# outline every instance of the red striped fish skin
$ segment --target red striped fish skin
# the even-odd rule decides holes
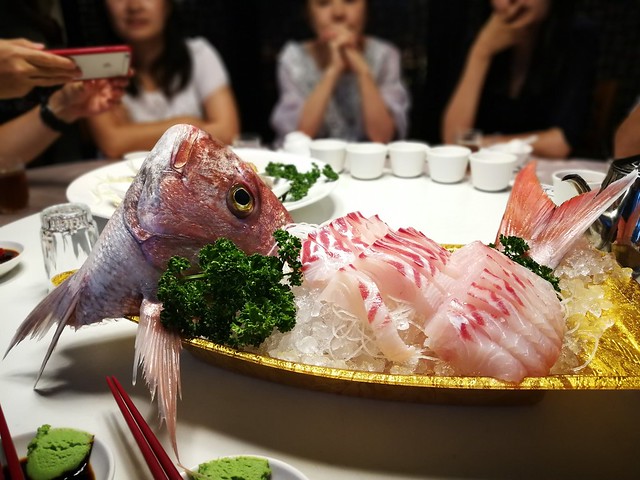
[[[447,275],[449,270],[464,269],[467,274],[458,277],[449,294],[436,313],[425,326],[425,333],[428,338],[428,348],[454,368],[457,374],[488,376],[512,382],[520,382],[526,376],[546,376],[559,357],[565,330],[563,309],[554,289],[550,284],[527,269],[515,263],[497,251],[478,242],[473,242],[453,253],[442,275]]]

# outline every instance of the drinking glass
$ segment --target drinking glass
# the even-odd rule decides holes
[[[50,283],[50,288],[62,282],[61,277],[65,277],[79,269],[88,257],[98,237],[98,228],[87,205],[79,203],[67,203],[52,206],[45,209],[41,212],[41,228],[40,235],[46,273]]]
[[[28,203],[29,195],[29,187],[25,167],[22,163],[9,167],[0,167],[0,213],[11,213],[26,207]],[[2,163],[0,158],[0,165]]]
[[[458,145],[466,147],[470,149],[472,153],[477,151],[481,148],[482,144],[483,136],[482,131],[477,129],[465,129],[458,132],[457,131],[455,143]]]

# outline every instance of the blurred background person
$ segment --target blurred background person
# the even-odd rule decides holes
[[[593,24],[574,15],[573,0],[491,0],[492,13],[475,38],[469,50],[461,76],[443,115],[442,126],[443,142],[455,144],[457,135],[468,129],[478,129],[485,133],[483,145],[503,142],[516,138],[535,138],[533,154],[541,157],[554,158],[566,158],[584,135],[591,102],[591,96],[594,83],[597,54],[597,35]]]
[[[235,99],[224,64],[214,47],[204,38],[186,39],[182,36],[176,2],[169,0],[105,0],[106,9],[113,32],[113,43],[125,43],[131,46],[134,72],[121,105],[101,115],[91,118],[90,128],[98,148],[109,158],[121,158],[125,152],[140,150],[150,150],[165,131],[174,124],[187,123],[202,128],[221,141],[230,144],[239,132],[239,121]]]
[[[640,97],[635,106],[629,114],[618,127],[615,133],[614,144],[614,158],[624,158],[640,154]]]
[[[79,77],[80,71],[72,60],[47,53],[43,49],[60,48],[66,47],[66,36],[59,2],[51,0],[26,0],[15,2],[1,0],[0,24],[1,48],[6,54],[9,47],[13,52],[9,58],[4,58],[0,63],[1,86],[11,90],[0,103],[0,154],[5,162],[20,161],[32,167],[95,158],[95,147],[85,128],[84,122],[78,120],[103,111],[118,102],[122,94],[123,80],[86,84],[82,82],[67,83]],[[15,82],[21,83],[16,89],[8,86]],[[47,120],[54,119],[45,125],[43,118]]]
[[[271,123],[279,143],[287,133],[298,130],[313,138],[332,137],[353,141],[387,142],[395,138],[405,138],[407,131],[407,116],[410,102],[408,93],[402,82],[399,51],[390,43],[364,34],[368,6],[366,0],[306,0],[307,15],[316,38],[302,42],[287,42],[279,54],[277,77],[280,96],[271,116]]]

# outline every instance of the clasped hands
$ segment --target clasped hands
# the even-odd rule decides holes
[[[338,73],[342,73],[346,71],[351,71],[357,74],[364,74],[369,72],[369,68],[362,53],[362,40],[361,36],[350,30],[346,25],[338,23],[334,25],[321,36],[320,40],[327,45],[329,56],[326,68],[333,69]]]

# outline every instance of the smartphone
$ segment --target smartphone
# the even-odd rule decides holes
[[[131,61],[131,47],[124,45],[119,45],[115,46],[87,47],[79,48],[57,49],[48,50],[48,52],[73,59],[81,70],[83,80],[126,76],[129,70]]]

